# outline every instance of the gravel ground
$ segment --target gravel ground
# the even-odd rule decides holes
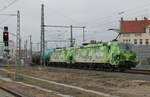
[[[113,72],[105,72],[95,71],[81,70],[73,69],[55,68],[49,68],[45,69],[38,67],[39,68],[35,67],[31,68],[32,67],[24,67],[20,72],[29,75],[31,75],[36,77],[54,81],[56,82],[63,83],[71,85],[78,86],[84,88],[107,93],[118,96],[123,97],[150,97],[150,91],[149,93],[150,87],[150,76],[146,75],[132,74],[123,73]],[[15,68],[10,68],[8,69],[15,70]],[[84,97],[86,97],[87,96],[82,96]],[[82,97],[81,96],[77,96],[80,97]],[[95,96],[90,96],[93,97]]]
[[[117,78],[121,78],[131,80],[141,80],[150,81],[150,76],[149,75],[137,74],[122,73],[120,72],[107,72],[101,71],[89,70],[85,70],[73,69],[59,68],[50,67],[49,66],[48,71],[51,71],[64,72],[68,73],[66,72],[71,73],[84,74],[88,76],[103,76],[103,74],[105,78],[106,77],[114,78],[112,77]]]
[[[0,82],[3,86],[7,86],[9,88],[14,89],[25,94],[27,94],[33,97],[62,97],[60,96],[56,96],[55,94],[51,93],[44,92],[34,88],[32,88],[18,84],[12,82],[8,82],[6,81],[0,80]],[[2,96],[0,95],[0,97],[14,97],[12,96],[6,96],[8,95]],[[1,90],[0,93],[1,94]]]

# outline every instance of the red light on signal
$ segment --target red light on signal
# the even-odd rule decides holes
[[[8,42],[9,38],[9,34],[8,36],[9,32],[3,32],[3,40],[4,42]]]
[[[7,36],[9,34],[6,33],[3,35]]]

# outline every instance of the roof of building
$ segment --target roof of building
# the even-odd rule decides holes
[[[120,32],[123,33],[144,33],[147,26],[148,27],[150,24],[150,20],[136,20],[132,21],[121,21],[120,28]]]

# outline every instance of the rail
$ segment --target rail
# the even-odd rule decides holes
[[[1,89],[5,91],[10,94],[14,95],[16,97],[33,97],[28,95],[18,92],[20,91],[16,91],[13,89],[7,88],[9,87],[0,86],[0,90]]]
[[[140,69],[130,69],[132,70],[128,70],[124,73],[126,73],[139,74],[150,75],[150,70]]]

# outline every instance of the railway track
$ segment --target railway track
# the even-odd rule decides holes
[[[132,70],[122,71],[122,73],[128,73],[135,74],[139,74],[150,75],[150,70],[140,69],[130,69]],[[90,70],[94,71],[98,71],[111,72],[121,72],[119,71],[111,71],[105,70],[107,71],[103,70],[98,70],[92,69],[88,69],[86,70]],[[0,67],[12,67],[16,68],[18,66],[10,66],[4,65],[0,65]],[[74,68],[70,68],[70,69],[81,70],[85,70],[87,69],[85,69]],[[67,69],[69,68],[64,68]],[[61,66],[60,68],[62,68]],[[58,68],[58,67],[57,66],[57,68]]]
[[[87,70],[94,71],[99,72],[97,71],[106,72],[111,72],[118,73],[116,72],[120,73],[124,73],[137,74],[150,75],[150,70],[142,69],[136,69],[136,68],[129,70],[121,71],[117,70],[111,71],[113,70],[104,70],[90,69],[91,68],[87,69],[73,68],[65,68],[65,69],[69,69],[74,70],[82,70],[89,71]],[[60,68],[64,69],[61,67],[53,67],[56,68]]]
[[[132,70],[128,70],[124,73],[126,73],[139,74],[150,75],[150,70],[140,69],[130,69]]]
[[[71,70],[83,70],[83,71],[85,70],[86,71],[90,70],[90,71],[95,71],[95,72],[98,72],[101,71],[101,72],[114,72],[115,73],[143,74],[143,75],[150,75],[150,70],[145,70],[145,69],[131,69],[131,70],[126,70],[126,71],[117,71],[117,70],[116,71],[111,71],[111,70],[79,69],[79,68],[77,69],[76,68],[69,68],[69,69],[71,69]],[[65,68],[65,69],[68,69],[68,68]],[[58,67],[57,67],[58,68]],[[61,68],[61,67],[60,67]],[[64,69],[64,68],[63,68]]]
[[[13,66],[9,65],[0,65],[0,67],[18,67],[15,65],[11,65]]]
[[[13,95],[15,97],[33,97],[28,95],[27,95],[16,90],[8,88],[9,87],[0,86],[0,89],[8,93],[9,94]]]

